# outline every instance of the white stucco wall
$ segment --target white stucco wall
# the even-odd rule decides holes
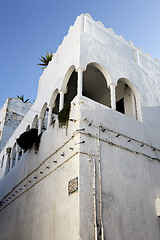
[[[129,80],[137,90],[139,92],[141,104],[142,118],[144,122],[149,122],[153,125],[159,125],[159,121],[152,117],[155,111],[160,113],[159,105],[160,103],[159,83],[160,73],[160,62],[151,58],[149,55],[144,53],[129,42],[126,42],[122,36],[118,36],[111,30],[104,27],[102,23],[96,22],[88,15],[80,15],[77,19],[76,23],[70,29],[67,36],[63,40],[62,44],[54,56],[48,67],[41,76],[39,86],[38,102],[47,102],[49,103],[52,95],[55,89],[61,90],[65,85],[64,83],[68,80],[69,76],[66,75],[71,74],[70,69],[72,70],[80,68],[85,69],[89,63],[96,63],[98,68],[104,73],[108,84],[112,83],[117,84],[118,79],[125,78]],[[149,114],[152,110],[153,114]]]
[[[119,239],[128,240],[130,236],[140,239],[153,239],[158,240],[160,233],[155,208],[155,199],[160,193],[160,189],[158,184],[160,165],[158,159],[160,159],[160,152],[157,148],[154,152],[153,147],[160,147],[154,143],[158,141],[156,135],[151,139],[147,128],[145,128],[144,124],[84,97],[80,99],[76,97],[72,104],[71,117],[79,121],[69,123],[66,135],[66,129],[61,129],[51,126],[43,133],[40,148],[36,156],[33,150],[27,151],[23,157],[7,175],[1,184],[1,197],[5,200],[7,199],[12,203],[6,202],[1,211],[1,220],[3,219],[0,229],[7,240],[12,234],[12,239],[21,238],[24,236],[34,239],[44,239],[45,235],[48,239],[71,239],[74,235],[74,239],[94,239],[95,235],[95,228],[99,234],[99,227],[95,227],[95,217],[99,225],[100,221],[100,197],[102,208],[102,220],[104,233],[104,237],[108,239]],[[68,197],[67,189],[69,181],[78,176],[78,192]],[[28,227],[28,231],[26,228],[22,231],[15,231],[14,224],[22,230],[25,223]],[[96,195],[94,200],[94,182],[95,180]],[[16,222],[12,223],[14,219],[16,213]],[[99,119],[96,114],[98,108]],[[94,163],[96,169],[94,174]],[[121,136],[116,137],[120,132]],[[8,223],[8,216],[11,217]],[[35,175],[38,179],[33,179]],[[99,184],[101,176],[101,186]],[[22,223],[23,216],[25,216]]]
[[[113,31],[104,27],[102,23],[96,22],[88,15],[80,15],[61,44],[49,65],[44,71],[40,79],[37,99],[3,149],[0,154],[0,159],[5,156],[3,167],[0,171],[0,199],[2,203],[0,211],[0,239],[18,239],[78,239],[92,240],[101,236],[108,240],[116,239],[125,240],[131,239],[150,240],[160,240],[159,220],[156,215],[155,204],[155,198],[160,196],[159,178],[160,180],[160,148],[158,132],[160,128],[159,122],[160,112],[160,85],[159,81],[160,63],[125,41],[122,36],[116,36]],[[112,83],[117,84],[118,79],[123,78],[129,83],[134,93],[140,96],[139,112],[142,112],[142,121],[138,121],[83,96],[76,96],[71,105],[71,113],[68,128],[60,129],[56,121],[57,126],[47,126],[47,130],[42,135],[39,152],[35,155],[33,149],[27,151],[5,177],[5,169],[7,161],[6,152],[7,147],[13,147],[18,137],[25,131],[28,125],[32,126],[34,119],[41,117],[44,108],[53,105],[54,93],[65,89],[68,80],[73,70],[80,68],[84,70],[90,62],[101,71],[105,77],[108,85]],[[78,176],[78,191],[69,196],[67,190],[68,182]]]
[[[29,190],[24,193],[6,208],[1,212],[1,219],[0,230],[1,234],[0,239],[32,239],[36,240],[45,239],[78,239],[78,193],[75,193],[68,197],[68,182],[72,179],[78,176],[78,158],[74,157],[64,165],[60,167],[47,177]],[[45,171],[43,175],[46,175]],[[52,162],[53,158],[50,159]]]
[[[79,141],[79,134],[75,131],[78,127],[78,122],[70,122],[68,129],[64,128],[59,128],[58,125],[50,126],[43,134],[41,140],[40,149],[36,155],[33,148],[25,153],[21,159],[6,176],[0,184],[0,188],[1,198],[5,199],[5,205],[1,208],[0,225],[0,230],[1,234],[0,239],[69,239],[79,239],[79,196],[78,191],[70,195],[68,193],[68,182],[76,177],[79,177],[79,157],[78,153],[79,145],[77,144]],[[78,119],[76,104],[75,102],[72,113],[75,118]],[[8,220],[8,215],[10,219]]]
[[[123,240],[132,239],[154,239],[158,240],[160,238],[159,219],[156,213],[155,198],[160,195],[159,178],[160,180],[160,148],[158,138],[155,132],[154,138],[150,139],[150,133],[143,123],[139,123],[122,114],[94,102],[84,97],[81,107],[81,129],[85,129],[81,133],[81,139],[86,142],[80,146],[80,152],[84,152],[94,156],[96,164],[96,185],[97,217],[98,225],[100,225],[100,210],[102,213],[102,220],[104,235],[104,239],[118,239]],[[82,208],[83,221],[81,222],[83,239],[93,239],[89,235],[85,236],[87,217],[84,212],[93,212],[91,203],[89,209],[86,201]],[[92,170],[92,161],[90,161],[90,166],[82,165],[80,170],[84,173]],[[93,174],[88,175],[83,174],[83,182],[89,182],[92,184],[93,178]],[[87,186],[83,185],[83,193],[87,191]],[[92,192],[90,188],[88,200],[92,197]],[[80,162],[83,161],[84,156],[80,156]],[[157,146],[157,150],[153,151],[153,146]],[[97,111],[99,118],[96,117]],[[87,161],[89,157],[86,157],[86,163]],[[101,197],[99,194],[101,191]]]
[[[20,99],[16,98],[10,99],[12,98],[8,98],[4,105],[0,111],[0,130],[1,134],[0,139],[0,151],[1,151],[3,147],[4,147],[11,136],[26,114],[30,108],[32,104],[27,102],[25,103],[23,103]]]

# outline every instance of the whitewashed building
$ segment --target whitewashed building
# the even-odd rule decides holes
[[[160,62],[151,58],[148,54],[143,53],[141,49],[137,48],[130,42],[126,42],[124,38],[115,34],[112,29],[106,29],[101,22],[96,22],[87,14],[82,14],[70,28],[68,34],[65,38],[40,78],[37,99],[1,152],[0,159],[4,158],[3,166],[0,170],[0,240],[15,240],[19,239],[30,240],[76,240],[80,239],[87,240],[99,239],[114,240],[160,240],[160,143],[159,139],[160,123]],[[16,139],[24,132],[31,128],[38,128],[38,134],[42,133],[39,149],[36,153],[34,147],[20,155],[21,148],[17,147]],[[58,112],[63,109],[65,103],[72,103],[67,126],[59,126],[58,117]],[[11,164],[15,158],[15,165]]]
[[[24,102],[19,98],[7,98],[7,99],[0,111],[0,153],[1,151],[13,133],[24,117],[30,108],[32,104],[28,102]]]

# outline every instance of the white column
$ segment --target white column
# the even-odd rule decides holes
[[[10,161],[10,167],[9,172],[12,168],[13,160],[13,156],[11,154]]]
[[[20,148],[17,144],[16,147],[16,154],[15,165],[17,163],[19,156]]]
[[[62,89],[60,92],[60,99],[59,108],[59,112],[63,109],[64,105],[64,91]]]
[[[53,110],[52,106],[47,107],[49,108],[48,116],[48,120],[47,127],[47,129],[49,125],[50,125],[52,121],[52,110]]]
[[[116,85],[112,83],[109,85],[110,89],[111,103],[111,108],[116,110],[116,98],[115,89]]]
[[[43,119],[41,118],[39,118],[38,125],[38,136],[42,131],[42,125]]]
[[[78,96],[82,96],[83,86],[83,69],[82,68],[78,68],[77,73],[78,71],[78,82],[77,86],[78,84],[77,90],[77,94]]]

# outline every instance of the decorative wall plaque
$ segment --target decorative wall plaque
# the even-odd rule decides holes
[[[68,182],[68,193],[69,195],[77,191],[78,191],[78,177],[77,177],[73,179]]]

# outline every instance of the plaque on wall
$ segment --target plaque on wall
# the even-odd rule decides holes
[[[78,191],[78,177],[77,177],[73,179],[68,182],[68,195],[69,195],[77,191]]]

